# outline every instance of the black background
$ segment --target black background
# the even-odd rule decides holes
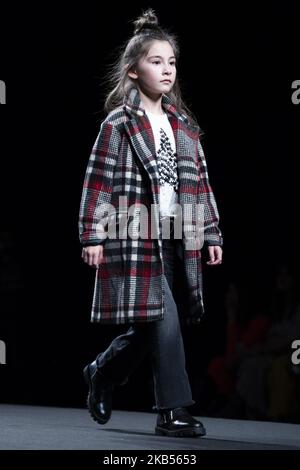
[[[179,69],[184,97],[196,115],[205,135],[203,142],[211,182],[218,205],[224,237],[224,264],[219,267],[204,267],[206,317],[200,328],[183,327],[188,366],[193,384],[202,373],[208,360],[224,348],[226,319],[223,304],[224,292],[231,279],[243,279],[253,294],[271,285],[273,274],[281,260],[291,257],[296,264],[299,259],[298,198],[299,178],[298,174],[300,107],[291,103],[292,82],[299,77],[298,25],[299,12],[294,3],[285,2],[265,8],[252,2],[241,4],[200,5],[196,12],[192,4],[168,2],[130,2],[126,4],[96,2],[69,6],[63,11],[56,5],[24,6],[2,12],[0,79],[5,81],[7,89],[7,104],[0,107],[1,137],[1,236],[8,247],[9,258],[2,259],[2,279],[6,279],[1,301],[0,337],[7,345],[7,364],[0,366],[0,400],[6,402],[77,406],[84,406],[86,392],[81,373],[82,367],[104,348],[122,327],[93,325],[89,323],[95,271],[82,263],[77,224],[83,179],[89,155],[103,117],[104,75],[119,48],[131,35],[133,20],[148,6],[154,7],[162,25],[177,33],[181,50]],[[129,385],[116,392],[115,405],[123,408],[148,409],[153,403],[149,364],[135,373]]]

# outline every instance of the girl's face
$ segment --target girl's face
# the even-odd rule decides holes
[[[174,84],[176,77],[176,63],[173,49],[168,41],[154,40],[152,43],[147,55],[140,59],[135,69],[128,72],[128,75],[135,80],[137,80],[139,86],[144,93],[152,95],[159,95],[170,92]]]

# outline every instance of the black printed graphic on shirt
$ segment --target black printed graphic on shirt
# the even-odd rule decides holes
[[[159,182],[161,186],[165,183],[170,184],[177,192],[178,188],[178,184],[177,161],[177,156],[176,152],[173,152],[170,141],[165,131],[161,127],[160,132],[160,145],[159,149],[157,153],[158,161]]]

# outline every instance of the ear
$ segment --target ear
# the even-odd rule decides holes
[[[130,69],[127,73],[129,77],[133,79],[137,79],[138,77],[138,73],[137,75],[136,71],[131,69],[131,71]]]

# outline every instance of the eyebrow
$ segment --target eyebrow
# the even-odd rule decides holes
[[[147,58],[149,59],[158,58],[163,59],[163,57],[158,55],[154,55],[156,56],[151,56]],[[175,59],[175,56],[171,56],[170,58],[169,56],[169,61],[171,59]]]

